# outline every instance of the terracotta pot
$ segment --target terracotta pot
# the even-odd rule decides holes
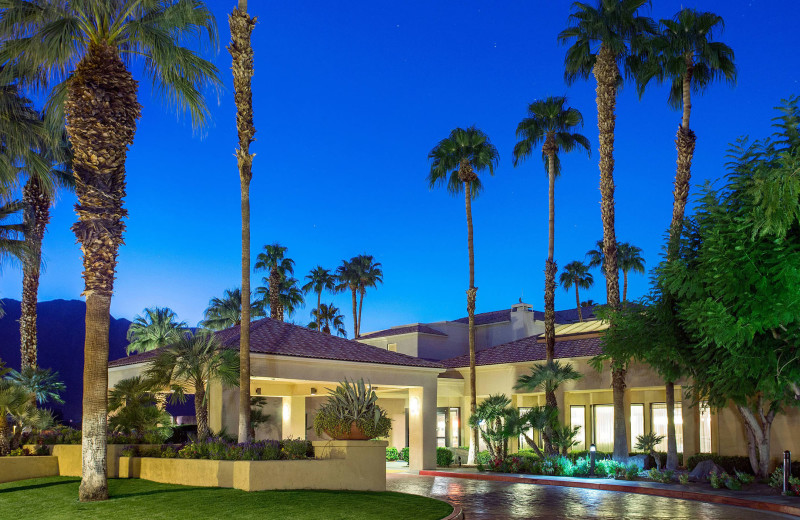
[[[325,433],[333,439],[336,440],[369,440],[369,437],[364,434],[358,426],[354,420],[351,424],[349,433],[345,433],[344,435],[335,435],[330,432],[329,433],[326,429]]]

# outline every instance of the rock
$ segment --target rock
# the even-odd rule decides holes
[[[711,460],[704,460],[697,464],[697,465],[689,474],[689,480],[697,482],[704,482],[709,480],[709,473],[721,474],[725,471]]]
[[[646,456],[645,454],[644,466],[643,470],[648,470],[659,467],[657,465],[657,463],[655,457],[649,454],[647,454]]]
[[[647,469],[645,466],[648,455],[641,454],[629,457],[628,462],[630,464],[632,463],[637,465],[641,471]]]

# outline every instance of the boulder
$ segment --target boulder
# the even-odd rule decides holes
[[[689,480],[697,482],[704,482],[709,480],[709,474],[714,473],[718,475],[724,472],[722,468],[714,463],[712,460],[704,460],[697,464],[697,465],[689,474]]]
[[[640,470],[649,469],[644,466],[649,455],[641,454],[640,455],[636,455],[628,457],[628,463],[630,464],[632,463],[637,465]]]

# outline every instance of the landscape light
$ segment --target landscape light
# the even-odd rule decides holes
[[[590,454],[590,463],[589,476],[595,476],[595,464],[596,450],[596,446],[593,442],[592,444],[591,442],[589,450]]]

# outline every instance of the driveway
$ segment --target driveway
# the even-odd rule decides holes
[[[791,516],[758,511],[737,507],[619,492],[562,487],[423,476],[399,473],[387,473],[387,490],[445,499],[462,507],[467,520],[504,519],[537,519],[568,520],[591,519],[670,520],[710,520],[797,519]]]

